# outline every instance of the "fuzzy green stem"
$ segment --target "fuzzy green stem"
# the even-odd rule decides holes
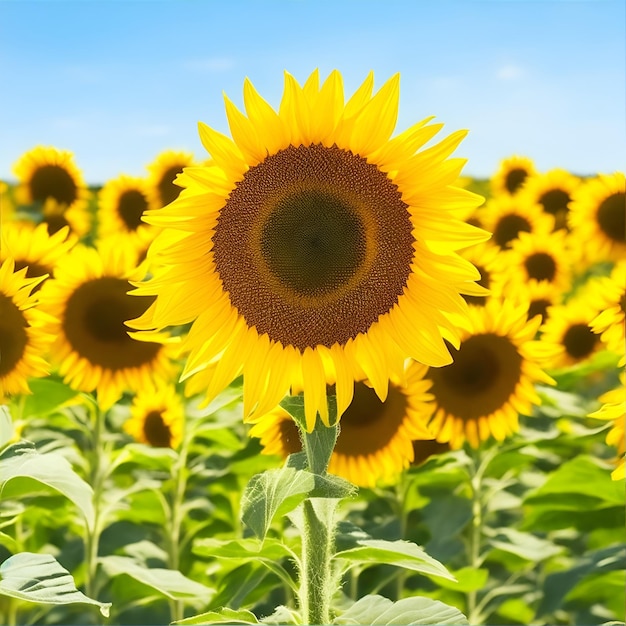
[[[303,503],[303,524],[299,598],[304,624],[330,624],[330,603],[334,594],[331,564],[334,553],[334,524],[333,515],[327,512],[333,508],[328,507],[324,513],[317,509],[312,499],[308,498]],[[312,432],[301,431],[303,447],[306,454],[309,471],[321,476],[325,475],[338,436],[338,426],[326,427],[318,421]],[[334,404],[329,403],[331,412]]]

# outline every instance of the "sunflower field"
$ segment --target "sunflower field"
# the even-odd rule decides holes
[[[463,177],[464,158],[452,157],[467,131],[444,132],[430,117],[397,132],[399,76],[374,89],[373,74],[344,99],[341,73],[334,71],[324,80],[314,71],[302,85],[287,72],[280,106],[274,109],[246,79],[243,89],[244,112],[224,97],[230,137],[200,123],[204,156],[164,149],[139,177],[122,174],[98,186],[88,185],[71,151],[42,145],[15,157],[14,180],[0,183],[0,623],[12,626],[38,624],[624,624],[626,573],[625,415],[626,205],[624,172],[537,171],[531,155],[505,155],[489,180]]]

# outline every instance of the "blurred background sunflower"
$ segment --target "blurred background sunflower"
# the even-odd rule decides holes
[[[149,175],[148,182],[158,199],[159,207],[163,207],[178,198],[182,188],[174,182],[178,174],[182,173],[183,169],[195,164],[195,159],[191,153],[183,151],[165,150],[158,154],[157,156],[147,167]]]
[[[490,184],[491,196],[496,197],[503,195],[514,195],[521,189],[526,181],[537,173],[533,160],[527,157],[519,155],[511,155],[500,160],[497,168],[490,178]]]

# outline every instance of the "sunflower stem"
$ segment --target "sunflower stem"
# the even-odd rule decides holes
[[[332,569],[331,565],[334,554],[334,512],[338,500],[329,498],[307,498],[302,504],[303,518],[302,546],[299,599],[304,624],[328,624],[331,620],[330,602],[334,594]],[[326,475],[328,466],[338,435],[338,425],[328,427],[318,421],[312,432],[308,433],[305,429],[301,429],[301,436],[309,471],[320,476]],[[329,410],[333,413],[334,403],[329,401]],[[332,414],[331,424],[336,420]]]

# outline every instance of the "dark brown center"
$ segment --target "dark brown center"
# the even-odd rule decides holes
[[[553,281],[555,277],[557,268],[555,260],[550,254],[542,252],[538,252],[528,256],[524,263],[528,277],[540,281],[542,280]]]
[[[412,226],[408,209],[396,187],[384,172],[360,157],[335,146],[303,145],[282,150],[249,169],[233,191],[221,211],[213,238],[213,252],[217,270],[232,304],[251,327],[255,325],[259,334],[267,333],[270,339],[304,350],[307,346],[343,344],[360,333],[365,333],[374,322],[393,307],[405,288],[413,256]]]
[[[164,421],[161,412],[155,410],[150,412],[145,416],[143,428],[143,433],[148,444],[154,447],[171,447],[171,432],[169,427]]]
[[[495,226],[493,234],[494,242],[502,249],[508,248],[511,241],[517,239],[520,232],[531,232],[531,226],[528,220],[523,216],[516,214],[508,214],[501,217]]]
[[[102,277],[82,284],[72,293],[68,299],[62,325],[65,334],[74,351],[94,365],[113,370],[143,366],[152,362],[161,348],[160,344],[134,340],[127,334],[129,329],[124,322],[141,316],[155,298],[148,296],[135,296],[127,295],[132,286],[124,279],[113,277]]]
[[[549,306],[551,306],[552,302],[546,299],[539,298],[531,301],[529,305],[528,316],[528,321],[538,315],[541,315],[542,323],[544,322],[547,316],[547,310]]]
[[[568,355],[576,359],[582,359],[590,355],[593,351],[599,339],[598,335],[592,332],[591,328],[586,324],[579,323],[571,326],[567,329],[562,339],[563,345]]]
[[[626,197],[624,192],[618,192],[606,198],[598,207],[597,216],[598,224],[600,228],[606,236],[615,241],[622,243],[626,242]]]
[[[170,166],[163,174],[157,186],[160,199],[163,206],[168,204],[178,198],[182,188],[177,185],[173,182],[178,174],[182,172],[184,165],[180,164],[181,165]]]
[[[565,191],[557,188],[558,189],[551,189],[540,196],[539,201],[545,212],[549,213],[556,216],[558,214],[567,211],[569,203],[571,199],[569,194]]]
[[[520,188],[528,176],[528,172],[524,169],[520,168],[515,168],[510,170],[507,174],[505,178],[505,187],[509,193],[513,194],[515,192]]]
[[[28,344],[27,323],[23,314],[10,297],[4,294],[0,293],[0,377],[4,377],[11,373],[21,359]]]
[[[77,186],[71,174],[64,168],[58,165],[49,165],[39,166],[34,172],[29,184],[31,196],[34,202],[39,202],[44,203],[48,198],[52,198],[62,205],[69,206],[77,199]]]
[[[148,202],[146,197],[139,189],[130,189],[125,191],[120,195],[117,208],[119,216],[122,220],[129,231],[135,231],[139,226],[143,224],[141,217],[143,213],[148,207]]]
[[[508,338],[491,333],[486,333],[481,335],[474,335],[462,343],[458,351],[449,346],[453,361],[450,365],[439,368],[430,368],[428,375],[434,383],[431,390],[435,397],[438,405],[448,413],[464,420],[472,420],[489,415],[502,408],[512,396],[521,377],[522,358],[517,349]]]

